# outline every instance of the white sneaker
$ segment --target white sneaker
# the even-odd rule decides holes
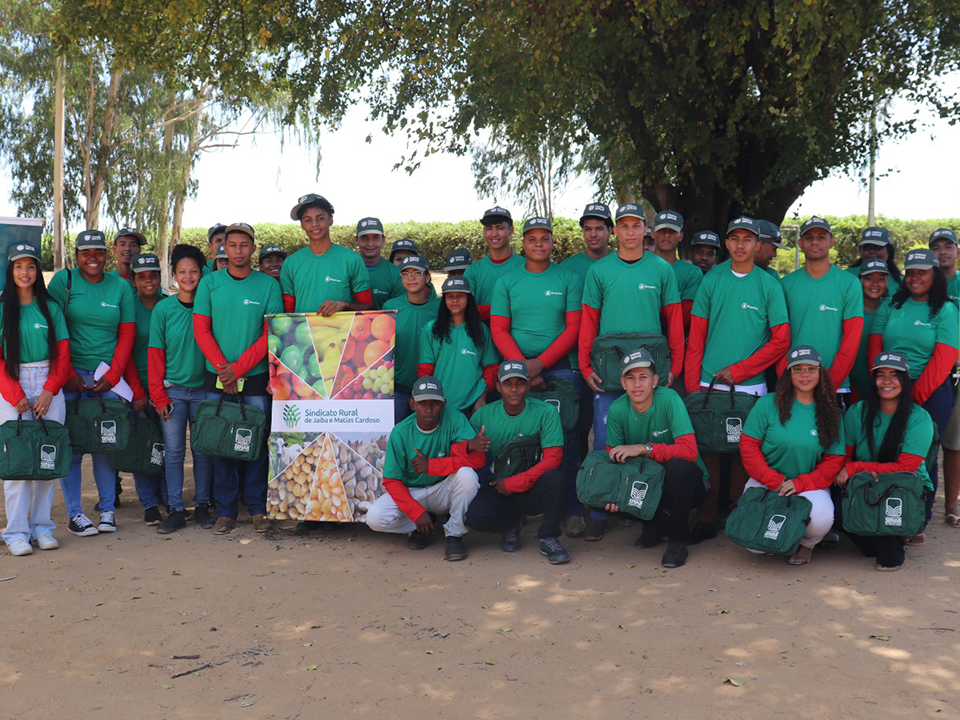
[[[17,539],[7,543],[8,550],[12,556],[23,556],[31,554],[33,551],[30,543],[22,539]]]
[[[115,512],[101,512],[97,529],[100,532],[116,532],[117,528],[115,520]]]
[[[39,549],[44,550],[53,550],[59,548],[59,543],[50,533],[36,537],[36,542]]]

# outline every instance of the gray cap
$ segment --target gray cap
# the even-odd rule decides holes
[[[429,266],[427,261],[423,256],[416,254],[405,257],[402,261],[399,267],[401,273],[406,269],[411,268],[429,272]]]
[[[720,238],[714,231],[702,231],[695,234],[691,241],[691,246],[700,245],[706,245],[716,248],[720,248]]]
[[[617,208],[615,217],[617,221],[625,217],[634,217],[646,221],[646,216],[642,206],[636,203],[625,203]]]
[[[252,226],[246,223],[241,222],[237,223],[233,223],[227,227],[225,231],[227,235],[237,232],[245,234],[253,241],[255,242],[255,232]]]
[[[446,259],[444,265],[444,271],[449,272],[455,270],[464,270],[473,263],[472,255],[468,249],[462,247],[453,251]]]
[[[524,234],[528,231],[534,229],[546,229],[552,233],[552,223],[550,219],[545,217],[537,216],[528,219],[523,223],[522,234]]]
[[[333,207],[327,199],[318,194],[311,193],[300,197],[295,206],[291,209],[290,216],[291,220],[299,221],[301,213],[305,207],[315,205],[325,210],[331,217],[334,213]]]
[[[585,219],[597,219],[602,220],[608,223],[612,220],[612,216],[609,206],[603,203],[595,203],[587,204],[579,221],[582,226]]]
[[[262,262],[265,257],[272,255],[280,255],[284,260],[287,256],[287,253],[278,245],[270,244],[272,245],[265,245],[259,250],[258,261]]]
[[[499,364],[498,373],[498,382],[502,382],[510,378],[518,377],[528,381],[529,375],[527,366],[524,361],[510,360],[506,360]]]
[[[358,237],[369,234],[384,234],[384,229],[381,222],[378,218],[370,217],[361,219],[357,224],[356,231],[356,236]]]
[[[871,226],[862,231],[859,245],[870,244],[883,246],[891,243],[891,237],[889,231],[885,228],[877,226]]]
[[[8,262],[11,263],[19,259],[26,258],[30,258],[39,261],[40,257],[39,253],[33,245],[28,243],[18,243],[18,244],[10,246],[8,253]]]
[[[502,222],[506,222],[512,225],[513,220],[509,210],[500,206],[495,206],[484,211],[483,215],[479,222],[484,225],[490,225]]]
[[[797,365],[803,364],[821,366],[822,362],[819,352],[811,346],[807,345],[801,345],[795,347],[788,352],[787,357],[788,361],[787,365],[787,369]]]
[[[909,372],[909,365],[905,355],[898,352],[887,352],[886,351],[878,354],[874,360],[871,370],[875,370],[881,368],[890,368],[904,372]]]
[[[958,243],[957,234],[952,229],[946,228],[940,228],[936,230],[929,236],[928,245],[932,245],[935,240],[943,238],[953,242],[956,246]]]
[[[684,221],[683,217],[678,212],[670,210],[665,210],[656,214],[653,225],[653,230],[655,231],[666,228],[681,232],[683,231]]]
[[[773,245],[780,249],[789,249],[779,241],[782,239],[780,228],[773,222],[761,219],[759,222],[759,240]]]
[[[821,228],[832,234],[832,229],[829,222],[824,218],[817,216],[813,216],[800,225],[800,237],[808,231],[815,228]]]
[[[423,376],[414,385],[411,395],[414,401],[433,400],[446,401],[442,384],[438,379],[432,376]]]
[[[891,274],[887,265],[884,261],[877,259],[870,259],[870,260],[862,262],[859,268],[859,276],[863,276],[868,274],[880,272],[889,275]]]
[[[126,227],[120,229],[115,235],[113,240],[114,244],[120,237],[129,236],[136,238],[140,246],[146,245],[147,241],[145,236],[134,228]]]
[[[217,223],[208,229],[208,242],[212,239],[214,235],[226,232],[227,226],[221,223]]]
[[[453,277],[448,277],[443,283],[441,289],[441,293],[444,294],[451,292],[458,292],[472,294],[470,282],[466,277],[460,276]]]
[[[228,256],[225,250],[224,243],[219,243],[217,249],[214,259],[228,259]]]
[[[160,272],[160,262],[158,256],[152,253],[147,253],[143,254],[135,254],[131,260],[131,269],[133,273],[152,271]]]
[[[98,230],[86,230],[81,232],[75,237],[75,250],[90,249],[107,249],[104,233]]]
[[[624,356],[621,362],[621,376],[625,375],[630,370],[636,368],[651,368],[655,372],[655,363],[653,357],[647,350],[641,348]]]
[[[392,262],[396,253],[400,251],[407,251],[418,255],[419,251],[415,242],[407,238],[402,238],[393,242],[391,247],[390,260]]]
[[[734,219],[729,223],[726,231],[728,236],[733,231],[737,229],[743,229],[753,233],[759,238],[759,221],[756,220],[747,216],[741,216]]]
[[[939,266],[938,259],[933,251],[926,248],[917,248],[907,253],[904,263],[904,269],[914,269],[925,270],[934,268]]]

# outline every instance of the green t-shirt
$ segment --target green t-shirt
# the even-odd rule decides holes
[[[432,320],[422,328],[420,339],[420,364],[435,364],[434,376],[442,382],[448,407],[463,411],[471,407],[486,390],[486,385],[482,375],[484,366],[498,363],[498,356],[494,348],[486,325],[481,324],[483,342],[479,349],[467,333],[465,324],[451,326],[448,341],[442,343],[431,333],[436,320]]]
[[[892,298],[899,288],[901,286],[896,279],[892,276],[888,274],[887,279],[888,298]],[[860,271],[860,265],[848,267],[846,271],[856,277],[859,283]]]
[[[947,290],[949,299],[957,306],[960,307],[960,273],[957,273],[947,281]]]
[[[808,345],[817,349],[821,356],[824,366],[828,368],[832,365],[843,338],[843,322],[852,318],[863,317],[863,297],[861,285],[847,273],[832,265],[828,272],[820,278],[812,278],[803,267],[787,275],[781,281],[789,316],[791,339],[791,346]],[[837,390],[849,387],[849,379],[845,378]]]
[[[490,452],[495,461],[505,443],[519,437],[527,437],[539,434],[541,448],[564,447],[564,438],[559,415],[555,408],[540,400],[528,397],[523,410],[514,417],[506,412],[502,399],[484,406],[471,416],[470,422],[475,434],[483,427],[491,442]]]
[[[891,302],[885,301],[878,310],[871,333],[882,335],[882,346],[884,350],[904,353],[909,365],[910,377],[914,380],[918,378],[931,358],[936,344],[940,343],[956,349],[960,343],[960,318],[957,307],[947,301],[934,318],[929,318],[930,304],[907,298],[901,308],[895,308]]]
[[[686,407],[677,392],[669,388],[657,387],[654,391],[653,403],[646,412],[640,413],[635,410],[626,394],[620,396],[610,406],[607,417],[606,445],[611,447],[650,443],[674,444],[677,438],[694,432]],[[703,474],[704,483],[708,485],[709,475],[698,451],[695,463]]]
[[[768,266],[765,270],[770,276],[779,281],[782,279],[779,273],[771,267]]]
[[[382,309],[389,310],[396,310],[396,334],[394,355],[395,388],[409,395],[417,378],[417,366],[420,361],[420,342],[421,332],[424,326],[437,318],[440,301],[437,296],[429,297],[425,303],[418,305],[411,303],[405,293],[403,296],[387,300]]]
[[[161,300],[154,309],[150,324],[149,347],[164,350],[166,361],[165,378],[170,384],[188,388],[199,388],[203,386],[204,357],[196,340],[193,328],[193,305],[184,305],[175,295]]]
[[[444,480],[445,476],[431,476],[427,474],[418,474],[413,471],[412,462],[418,448],[429,459],[443,458],[451,456],[451,445],[472,439],[476,435],[466,417],[460,412],[452,408],[448,404],[444,409],[438,427],[429,433],[422,432],[417,425],[415,415],[411,415],[396,425],[390,433],[385,458],[383,472],[384,478],[398,480],[408,487],[426,487]]]
[[[585,284],[586,277],[589,270],[596,261],[587,254],[585,250],[573,255],[572,255],[560,263],[562,269],[566,270],[573,273],[579,278],[581,285]]]
[[[630,332],[662,332],[660,314],[663,307],[680,301],[675,274],[669,264],[651,252],[645,252],[639,260],[631,263],[621,259],[617,253],[612,253],[594,263],[586,275],[582,304],[600,310],[599,334]]]
[[[20,307],[20,363],[34,363],[52,359],[56,352],[55,348],[50,348],[48,341],[48,323],[39,307],[38,303],[35,298],[30,304]],[[58,305],[48,301],[47,306],[53,325],[56,342],[69,338],[66,324],[62,311]],[[0,333],[3,328],[3,304],[0,302]],[[7,340],[4,335],[3,347],[6,355]]]
[[[201,269],[202,277],[214,271],[214,264],[215,260],[211,259],[206,262],[206,263]]]
[[[131,285],[118,275],[107,273],[99,283],[91,283],[85,280],[77,268],[58,271],[51,280],[49,287],[49,295],[64,311],[70,342],[71,360],[75,368],[94,372],[101,362],[110,364],[116,347],[119,324],[135,321],[134,296]],[[67,278],[68,273],[73,277],[67,301]]]
[[[121,274],[116,268],[108,274],[112,274],[125,281],[129,283],[135,295],[136,295],[136,291],[133,274],[128,277]]]
[[[552,262],[542,273],[531,273],[523,265],[496,281],[492,297],[491,314],[511,318],[511,335],[525,358],[535,358],[545,351],[566,328],[566,313],[581,310],[581,287],[576,277]]]
[[[323,255],[315,255],[308,245],[296,252],[285,260],[281,269],[280,285],[281,293],[295,298],[295,313],[315,313],[326,300],[354,302],[356,294],[370,288],[370,281],[366,266],[358,254],[344,247],[334,244]]]
[[[139,296],[135,295],[134,300],[136,332],[132,355],[142,385],[147,388],[148,349],[150,336],[151,320],[154,309],[148,309],[141,302]]]
[[[492,261],[488,256],[468,266],[463,275],[470,281],[472,293],[478,305],[491,305],[494,287],[497,280],[517,268],[525,264],[524,258],[518,254],[513,253],[506,260],[499,262]]]
[[[775,402],[776,394],[770,393],[760,398],[751,410],[744,425],[743,434],[760,441],[763,454],[769,466],[789,479],[812,472],[825,454],[845,456],[845,450],[842,431],[834,444],[826,451],[821,447],[817,430],[814,404],[805,405],[794,399],[790,419],[785,425],[781,425]]]
[[[374,309],[380,310],[387,300],[400,297],[406,295],[397,266],[386,260],[382,259],[375,267],[365,266],[368,273],[370,286],[372,293]]]
[[[706,274],[694,303],[691,314],[709,321],[700,377],[701,382],[709,382],[719,370],[747,359],[770,339],[770,328],[789,321],[782,286],[756,265],[746,276],[739,277],[732,271],[730,261],[725,261]],[[742,380],[739,385],[753,385],[763,383],[765,377],[761,374]]]
[[[263,273],[252,271],[248,277],[241,279],[233,277],[228,270],[215,272],[202,278],[197,289],[194,306],[194,313],[212,318],[212,334],[228,363],[236,362],[242,353],[257,341],[264,329],[264,315],[283,313],[282,300],[279,287],[273,278]],[[267,372],[266,352],[263,357],[249,372],[250,376]],[[208,361],[205,368],[212,373],[217,372]]]
[[[851,388],[861,397],[865,397],[870,381],[870,361],[867,356],[868,350],[868,339],[873,327],[877,311],[864,310],[864,318],[863,333],[855,362],[849,377]]]
[[[899,451],[925,458],[933,442],[934,428],[932,417],[921,406],[914,404],[909,416]],[[845,444],[854,447],[853,461],[877,462],[877,455],[870,452],[867,429],[864,420],[865,402],[861,401],[850,407],[843,417],[843,427]],[[878,411],[874,424],[874,448],[878,453],[893,416]],[[928,474],[925,462],[921,464],[916,473],[922,480],[925,487],[932,491],[934,486]]]
[[[676,277],[679,296],[681,301],[693,301],[699,288],[703,278],[703,272],[697,267],[688,262],[678,259],[672,265]]]

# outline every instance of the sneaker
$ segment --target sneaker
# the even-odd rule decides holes
[[[271,521],[264,515],[258,514],[252,516],[253,526],[254,533],[266,533],[271,527]]]
[[[569,537],[574,538],[579,538],[583,536],[585,529],[585,522],[582,515],[573,515],[567,517],[564,522],[564,534]]]
[[[690,531],[687,538],[686,544],[690,545],[699,543],[705,540],[713,539],[717,537],[717,527],[713,524],[698,521]]]
[[[566,563],[570,561],[570,555],[568,551],[562,547],[557,538],[542,538],[539,543],[540,549],[540,554],[547,558],[550,564],[555,565]]]
[[[33,550],[29,542],[26,541],[21,538],[18,538],[7,543],[7,548],[11,555],[16,556],[23,556],[32,554]]]
[[[215,518],[211,512],[211,504],[202,504],[196,506],[193,514],[194,520],[202,529],[210,529],[214,526]]]
[[[520,533],[523,525],[524,517],[521,513],[517,520],[513,526],[501,535],[500,546],[501,551],[510,553],[517,552],[521,549]]]
[[[100,532],[88,517],[81,513],[70,519],[68,526],[68,531],[78,536],[82,537],[95,535]]]
[[[148,526],[157,526],[161,524],[163,520],[162,515],[158,507],[154,506],[144,510],[144,523]]]
[[[117,526],[115,519],[115,512],[101,512],[97,529],[100,532],[116,532]]]
[[[408,549],[415,550],[422,550],[428,547],[431,542],[431,536],[415,531],[408,536],[407,545]]]
[[[157,532],[161,534],[170,534],[186,527],[186,513],[182,510],[177,510],[170,513],[166,519],[161,522],[157,528]]]
[[[59,542],[50,534],[47,534],[36,537],[36,541],[37,545],[40,550],[54,550],[59,548]]]
[[[467,549],[461,537],[455,537],[451,536],[446,538],[444,561],[460,561],[466,559],[468,555]]]
[[[218,517],[214,525],[212,532],[215,535],[224,535],[228,534],[234,530],[236,526],[236,519],[228,517]]]
[[[585,520],[585,528],[582,537],[584,541],[600,541],[604,536],[606,528],[606,519],[600,518],[587,517]]]
[[[688,551],[686,543],[677,541],[671,541],[662,558],[661,563],[662,567],[667,568],[678,568],[684,565],[688,556]]]

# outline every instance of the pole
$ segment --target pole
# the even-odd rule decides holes
[[[56,59],[54,153],[54,198],[53,221],[54,255],[54,270],[59,271],[65,267],[65,258],[63,236],[63,201],[64,180],[63,173],[64,136],[65,101],[64,94],[64,79],[65,59],[63,55],[59,55]]]
[[[877,118],[877,103],[875,97],[871,106],[870,123],[870,152],[869,169],[868,192],[868,226],[876,225],[875,210],[876,176],[877,136],[876,122]]]

